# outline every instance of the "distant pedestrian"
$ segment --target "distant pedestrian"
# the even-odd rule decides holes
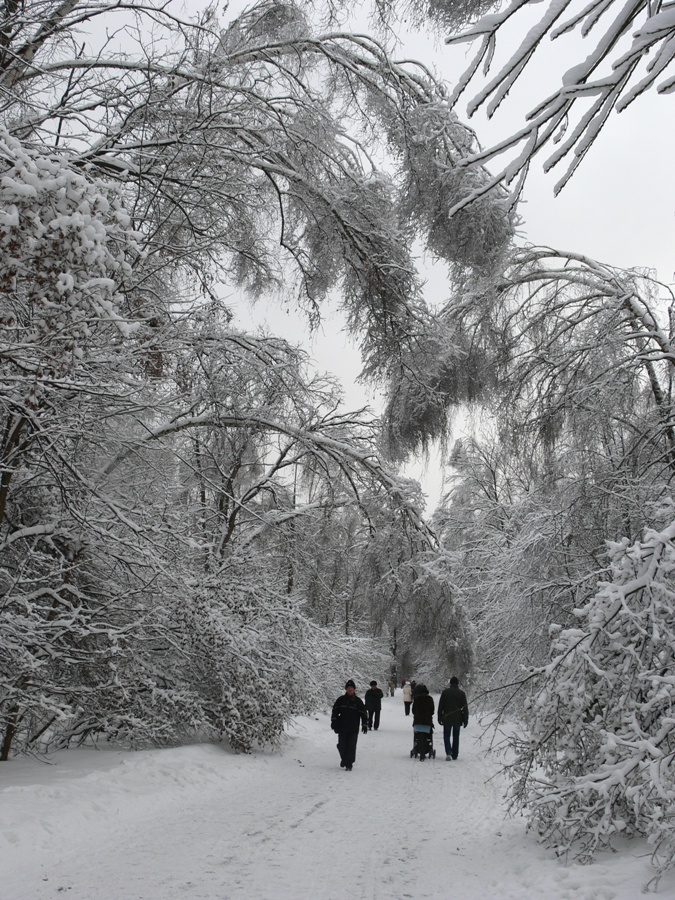
[[[341,758],[340,766],[351,772],[354,763],[359,731],[359,726],[365,735],[368,729],[366,708],[363,702],[356,694],[354,681],[350,679],[346,682],[344,694],[337,698],[332,708],[331,727],[338,735],[337,748]]]
[[[395,696],[396,685],[394,680],[392,679],[391,679],[388,684],[388,688],[390,696],[393,697]]]
[[[446,761],[458,759],[460,734],[461,728],[468,726],[469,714],[467,698],[465,692],[459,688],[459,679],[454,675],[450,680],[449,687],[445,688],[441,694],[438,707],[438,723],[443,726]]]
[[[364,701],[367,712],[368,720],[368,730],[378,730],[380,721],[381,703],[384,696],[383,692],[377,685],[377,681],[373,680],[370,684],[369,690],[367,690],[364,696]]]
[[[406,717],[410,714],[410,710],[412,701],[412,687],[410,682],[406,681],[403,686],[403,698],[405,713]]]

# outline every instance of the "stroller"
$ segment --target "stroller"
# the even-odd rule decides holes
[[[436,752],[433,746],[433,725],[416,725],[414,728],[414,744],[410,754],[410,758],[417,757],[422,761],[427,757],[435,759]]]

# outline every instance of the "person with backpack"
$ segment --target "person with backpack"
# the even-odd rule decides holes
[[[440,696],[437,713],[439,724],[443,726],[444,741],[447,761],[458,759],[460,733],[461,728],[468,725],[469,715],[467,698],[465,692],[459,688],[459,680],[456,676],[452,676],[448,687],[444,689]]]
[[[373,680],[370,685],[364,696],[364,701],[368,717],[368,730],[378,730],[380,721],[381,705],[384,696],[383,692],[377,685],[377,681]]]
[[[338,736],[337,748],[341,759],[340,766],[351,772],[355,761],[356,749],[360,727],[363,733],[367,735],[368,723],[366,708],[362,700],[356,695],[355,684],[350,678],[345,685],[345,693],[336,700],[332,708],[331,721],[331,727]]]

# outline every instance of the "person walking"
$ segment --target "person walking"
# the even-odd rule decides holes
[[[377,731],[379,727],[382,700],[384,696],[383,692],[377,685],[377,681],[373,680],[370,685],[364,696],[364,701],[367,712],[368,722],[368,730],[373,730]]]
[[[417,691],[412,704],[413,722],[413,726],[418,725],[433,726],[433,719],[435,704],[425,684],[421,684],[417,686]]]
[[[338,735],[337,747],[341,759],[340,766],[351,772],[354,764],[359,731],[359,726],[363,733],[367,735],[368,727],[367,714],[365,704],[356,694],[356,687],[354,681],[350,679],[345,683],[345,693],[336,699],[332,709],[331,720],[331,727]]]
[[[468,704],[466,694],[459,686],[459,680],[456,676],[452,676],[449,685],[441,694],[438,707],[438,723],[443,726],[444,742],[447,761],[458,759],[460,734],[461,728],[467,726],[469,718]]]
[[[435,705],[425,684],[418,684],[412,704],[413,720],[414,742],[413,751],[417,752],[421,760],[431,753],[432,743],[433,720]]]
[[[406,717],[410,714],[410,710],[412,701],[412,687],[409,681],[406,681],[402,688],[405,713]]]

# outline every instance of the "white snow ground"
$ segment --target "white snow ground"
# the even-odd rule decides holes
[[[413,730],[398,696],[385,699],[379,732],[360,736],[354,772],[342,771],[327,715],[297,719],[282,751],[237,755],[217,744],[137,752],[86,749],[61,752],[48,764],[19,758],[0,765],[0,899],[24,900],[65,897],[73,900],[171,900],[177,898],[272,900],[447,900],[637,900],[651,875],[648,847],[644,841],[625,842],[618,853],[603,855],[593,866],[564,865],[526,833],[524,820],[504,818],[502,795],[505,783],[495,774],[499,765],[478,742],[480,730],[475,720],[462,733],[459,761],[446,763],[440,731],[435,732],[436,761],[409,759]],[[660,882],[657,895],[675,897],[675,877],[669,875]]]

